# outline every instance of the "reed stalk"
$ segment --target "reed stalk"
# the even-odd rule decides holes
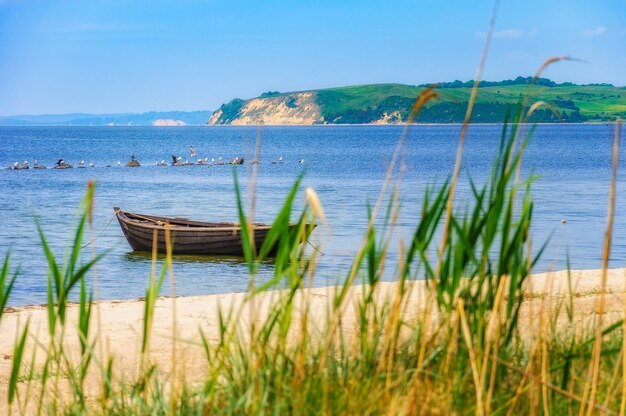
[[[612,174],[609,195],[609,199],[606,230],[604,236],[604,243],[602,255],[602,273],[600,283],[600,292],[597,307],[597,319],[595,323],[595,327],[596,331],[590,368],[590,381],[591,385],[589,399],[589,405],[587,409],[587,416],[591,415],[596,398],[599,373],[600,360],[603,338],[603,323],[605,311],[605,302],[607,280],[608,266],[612,240],[613,226],[615,211],[615,199],[618,167],[620,142],[621,124],[619,120],[616,124],[612,156]],[[583,414],[584,406],[582,406],[579,414]]]

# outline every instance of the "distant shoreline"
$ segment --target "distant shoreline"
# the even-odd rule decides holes
[[[189,124],[181,126],[165,126],[143,125],[99,125],[95,126],[85,125],[0,125],[0,128],[187,128],[191,127],[222,128],[220,127],[235,128],[264,127],[406,127],[407,123],[399,123],[381,124],[371,123],[369,124],[248,124],[244,125],[224,124],[213,125],[203,124]],[[551,125],[614,125],[616,122],[604,121],[596,122],[530,122],[524,124]],[[414,123],[410,126],[462,126],[464,123]],[[500,126],[505,124],[501,122],[495,123],[484,123],[476,122],[469,125],[474,126]],[[520,123],[507,123],[511,125]]]

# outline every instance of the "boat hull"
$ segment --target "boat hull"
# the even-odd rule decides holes
[[[243,252],[240,227],[231,223],[206,223],[173,218],[146,216],[124,212],[116,208],[117,217],[125,237],[134,251],[147,252],[152,252],[154,238],[156,232],[157,252],[166,253],[166,225],[168,222],[173,254],[202,255],[221,255],[242,256]],[[255,244],[257,248],[261,247],[270,229],[268,225],[255,225],[254,236]],[[278,247],[274,246],[269,254],[274,253]],[[292,227],[290,232],[298,231]]]

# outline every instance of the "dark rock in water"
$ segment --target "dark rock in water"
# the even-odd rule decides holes
[[[6,169],[13,170],[22,170],[29,169],[29,166],[27,161],[25,161],[21,164],[19,164],[18,162],[12,163],[14,164],[10,166]]]
[[[183,164],[182,159],[183,158],[175,155],[172,155],[172,161],[171,165],[174,166],[182,166]]]
[[[131,160],[124,166],[129,167],[139,167],[140,165],[134,154],[131,154]]]
[[[139,162],[135,159],[133,159],[127,163],[126,164],[125,166],[128,167],[137,167],[141,166]]]

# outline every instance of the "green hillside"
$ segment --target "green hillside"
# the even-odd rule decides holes
[[[472,121],[477,122],[501,122],[507,112],[526,94],[530,94],[532,102],[542,100],[551,104],[551,109],[545,108],[537,111],[533,117],[533,122],[560,121],[554,113],[555,110],[565,122],[612,121],[617,117],[626,117],[626,87],[619,88],[612,85],[575,85],[570,83],[556,84],[544,79],[543,85],[528,85],[529,78],[522,78],[517,80],[492,83],[480,87]],[[399,111],[404,121],[415,98],[426,85],[414,86],[399,84],[376,84],[317,90],[317,99],[325,120],[330,123],[367,123],[380,119],[382,114]],[[465,83],[456,82],[436,84],[439,98],[430,103],[420,116],[417,122],[433,122],[446,123],[462,122],[471,92],[471,82]],[[453,86],[458,83],[463,86]]]
[[[605,84],[578,85],[570,83],[559,84],[541,77],[536,84],[530,85],[531,77],[519,77],[514,80],[494,82],[482,81],[480,87],[471,122],[482,123],[502,122],[506,116],[525,95],[530,94],[531,102],[546,101],[550,105],[536,111],[530,119],[534,122],[601,122],[614,121],[617,117],[626,118],[626,88]],[[258,99],[271,100],[290,95],[313,92],[324,124],[364,124],[378,122],[405,122],[415,97],[428,85],[372,84],[287,93],[269,92],[262,94]],[[427,105],[418,118],[417,123],[458,123],[463,121],[473,82],[454,81],[436,84],[439,97]],[[248,100],[237,100],[222,106],[225,116],[216,118],[214,124],[228,124],[242,115]]]

